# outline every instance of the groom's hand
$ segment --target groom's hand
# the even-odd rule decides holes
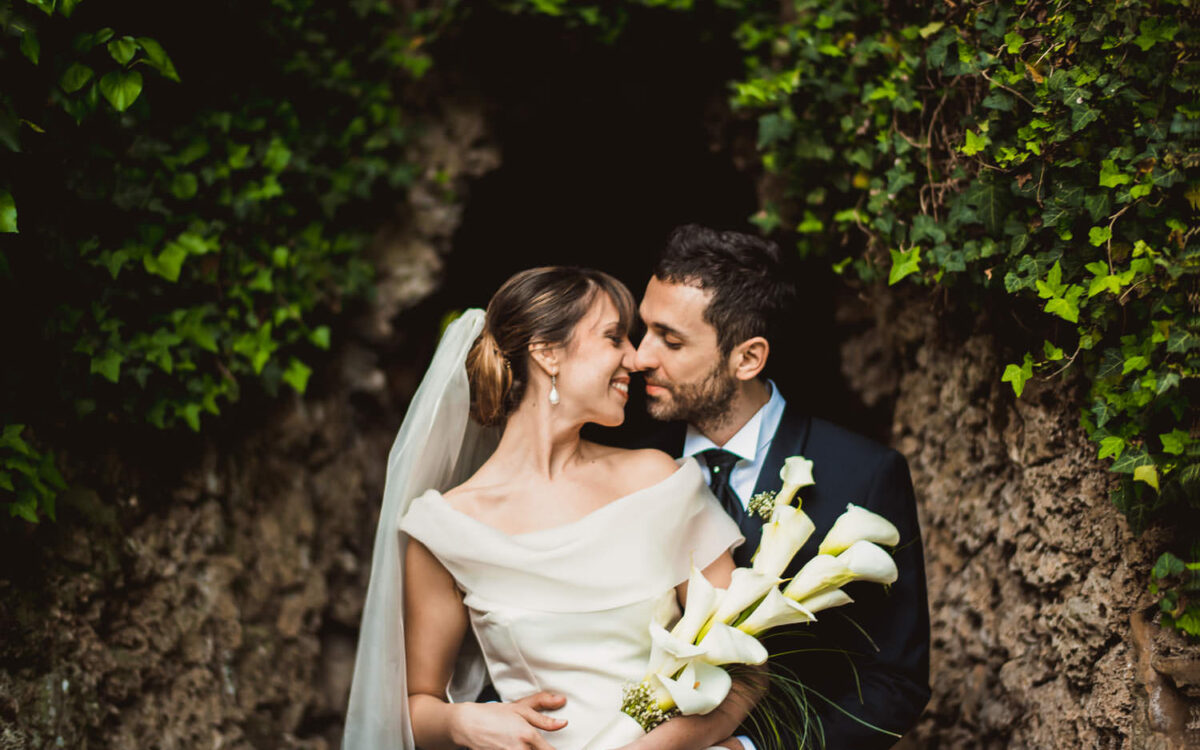
[[[469,703],[455,704],[455,719],[451,734],[456,745],[476,750],[555,750],[541,735],[538,730],[555,731],[566,726],[567,721],[543,715],[541,711],[560,709],[566,702],[565,697],[546,692],[541,692],[510,703]]]

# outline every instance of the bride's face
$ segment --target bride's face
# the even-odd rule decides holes
[[[589,310],[576,326],[564,350],[557,379],[560,403],[557,407],[582,422],[591,422],[606,426],[616,426],[623,422],[635,350],[622,328],[617,308],[607,294],[599,293]]]

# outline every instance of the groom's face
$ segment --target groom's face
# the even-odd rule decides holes
[[[683,420],[695,424],[717,420],[729,410],[736,390],[736,380],[720,350],[716,329],[703,318],[712,296],[711,292],[694,286],[664,282],[652,276],[638,310],[647,330],[636,352],[635,367],[645,373],[647,408],[652,417],[659,420]]]

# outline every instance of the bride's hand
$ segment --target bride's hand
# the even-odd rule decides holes
[[[567,726],[565,720],[547,716],[539,712],[561,708],[567,700],[563,697],[546,692],[540,692],[511,703],[467,703],[455,704],[456,709],[450,730],[452,738],[457,745],[475,750],[555,750],[536,730],[555,731]]]

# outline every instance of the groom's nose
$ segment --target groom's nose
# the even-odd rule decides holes
[[[636,350],[633,362],[635,371],[646,371],[655,369],[658,365],[657,357],[653,353],[653,345],[651,341],[652,337],[648,334],[643,337]]]

